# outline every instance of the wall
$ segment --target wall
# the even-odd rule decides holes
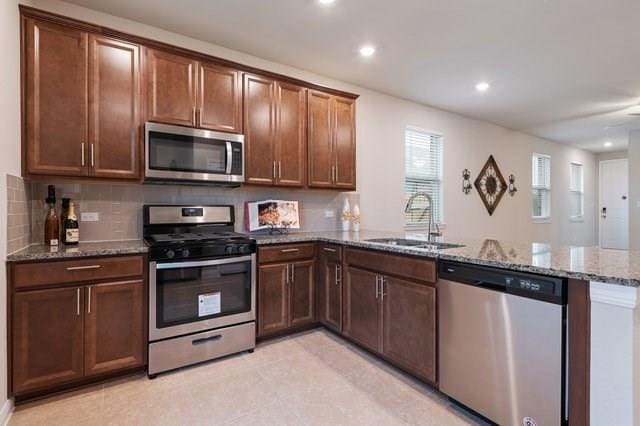
[[[69,197],[78,203],[80,212],[97,212],[100,218],[99,222],[80,222],[80,233],[82,241],[94,241],[140,239],[142,235],[142,204],[230,204],[235,206],[236,218],[236,232],[244,231],[244,202],[268,199],[298,200],[300,204],[300,220],[303,231],[319,231],[334,230],[338,228],[339,212],[346,196],[352,204],[358,201],[358,194],[346,194],[333,191],[310,191],[245,187],[233,189],[187,186],[161,185],[131,185],[61,184],[56,186],[56,196],[59,201],[63,197]],[[31,186],[32,200],[32,237],[34,243],[42,243],[44,233],[45,199],[47,195],[47,184],[34,182]],[[325,211],[332,212],[332,217],[325,217]]]
[[[629,137],[628,156],[629,160],[629,248],[633,250],[640,250],[640,167],[636,166],[640,164],[640,131],[631,131]]]
[[[597,162],[604,161],[621,159],[625,159],[628,158],[628,151],[624,150],[626,151],[604,152],[598,153],[596,156]]]
[[[444,215],[449,235],[527,240],[532,239],[575,244],[594,244],[596,240],[595,207],[597,187],[595,176],[596,161],[593,154],[464,117],[316,75],[309,72],[260,59],[256,57],[138,23],[55,0],[31,0],[33,6],[180,46],[200,51],[260,68],[293,76],[316,83],[361,94],[357,104],[358,170],[358,190],[360,194],[362,217],[362,227],[366,229],[401,230],[403,226],[403,193],[404,129],[407,124],[442,132],[444,136]],[[515,174],[520,191],[513,199],[506,195],[493,217],[489,217],[475,191],[465,197],[460,190],[462,168],[469,168],[475,177],[490,154],[494,155],[504,175]],[[534,224],[531,219],[530,180],[530,154],[534,151],[552,154],[552,219],[550,224]],[[569,161],[584,162],[587,193],[585,201],[586,220],[580,224],[569,222],[567,201]]]
[[[6,318],[6,280],[5,261],[7,250],[6,242],[7,238],[7,189],[6,173],[20,176],[20,120],[19,107],[20,103],[19,80],[19,16],[16,0],[0,0],[0,50],[3,54],[3,59],[0,64],[0,139],[2,146],[0,158],[0,226],[0,257],[0,318]],[[10,409],[11,405],[7,400],[7,381],[6,330],[5,321],[2,319],[0,329],[0,422],[3,422]]]

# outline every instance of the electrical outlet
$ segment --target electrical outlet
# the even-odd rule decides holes
[[[324,214],[325,218],[331,218],[335,217],[335,213],[334,210],[325,210]]]
[[[97,212],[82,212],[81,215],[81,221],[84,222],[95,222],[99,221],[99,213]]]

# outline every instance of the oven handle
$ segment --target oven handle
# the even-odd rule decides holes
[[[235,257],[231,258],[223,259],[200,261],[188,261],[168,263],[158,263],[155,268],[158,270],[173,269],[185,268],[189,268],[220,265],[250,261],[252,261],[252,256],[244,256],[242,257]]]
[[[222,337],[222,335],[216,335],[212,336],[198,339],[192,341],[192,345],[198,345],[206,343],[212,341],[220,340]]]

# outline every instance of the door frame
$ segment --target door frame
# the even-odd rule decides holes
[[[598,227],[598,246],[602,248],[603,230],[601,213],[603,196],[602,173],[603,165],[613,163],[623,163],[623,162],[627,164],[627,180],[628,178],[628,170],[629,158],[618,158],[620,159],[600,160],[598,166],[598,198],[596,215],[597,219]],[[627,224],[629,225],[630,204],[629,203],[628,208]]]

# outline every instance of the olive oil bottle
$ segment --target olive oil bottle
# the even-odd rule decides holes
[[[58,246],[60,233],[59,222],[56,212],[56,208],[55,187],[52,185],[48,185],[48,195],[45,201],[47,205],[47,212],[45,220],[44,233],[44,243],[47,245]]]

